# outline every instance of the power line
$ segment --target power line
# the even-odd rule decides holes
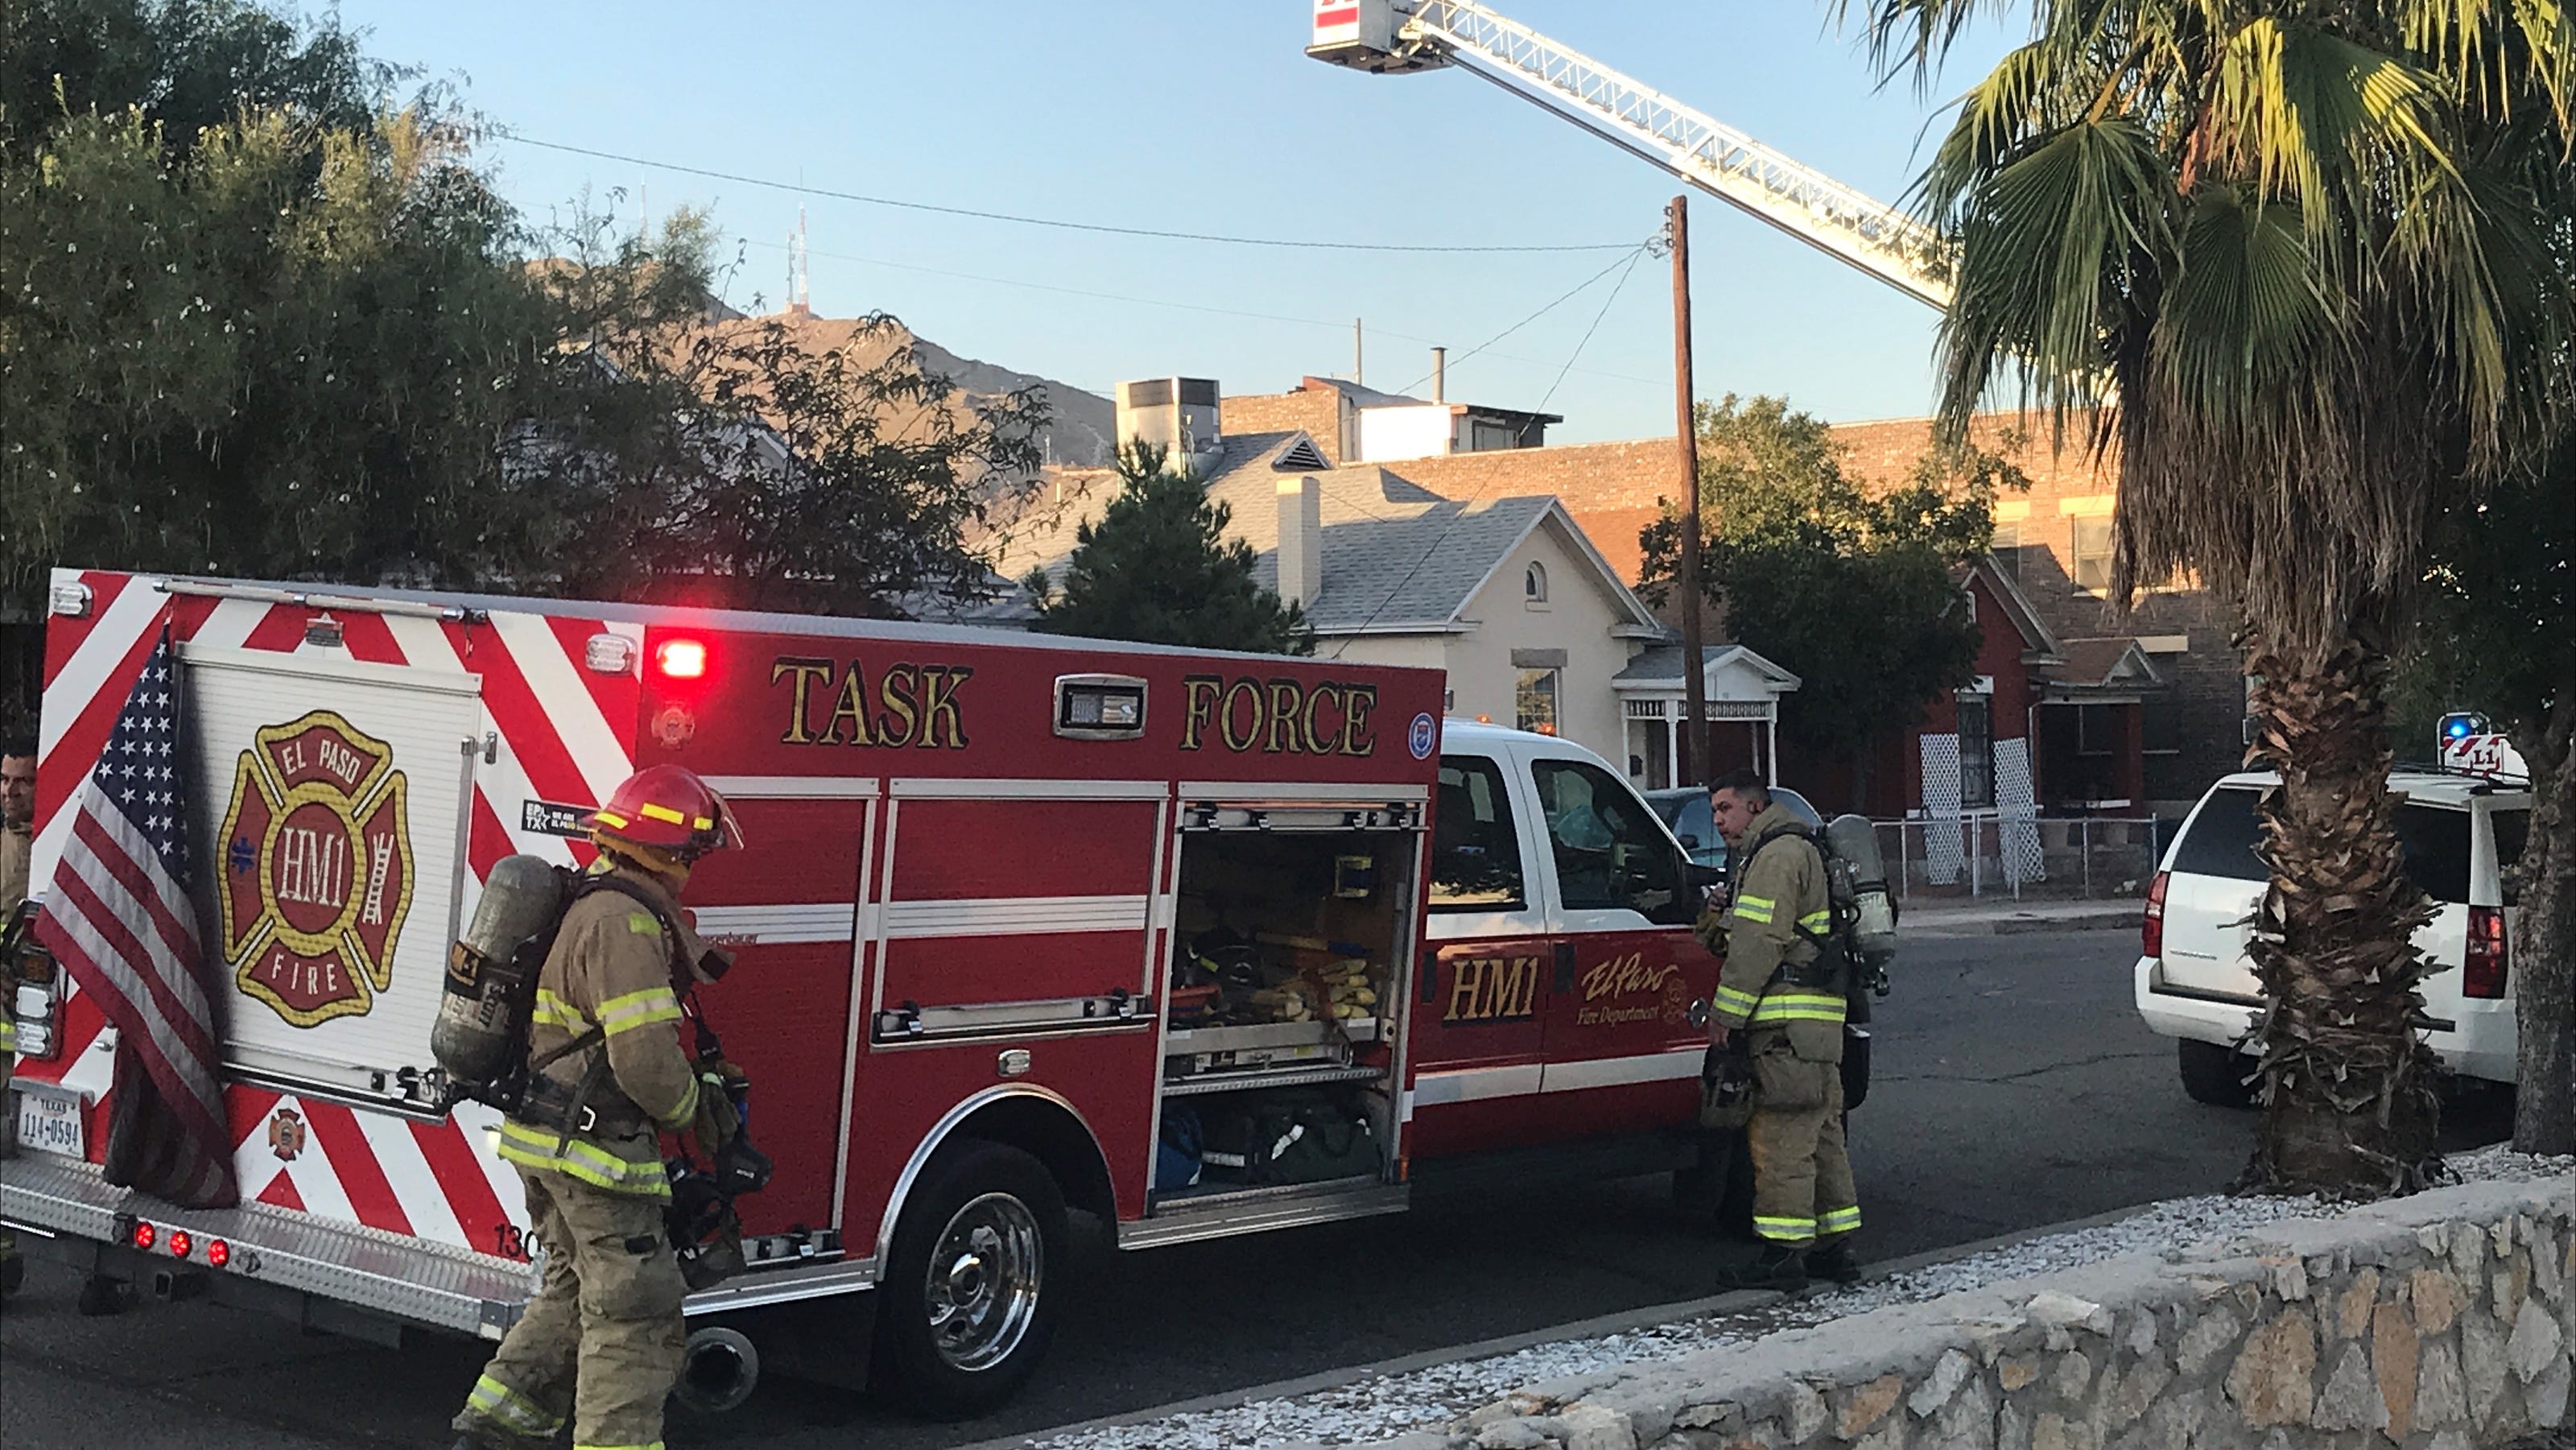
[[[1637,257],[1645,252],[1643,244],[1634,244],[1630,249],[1630,255],[1612,263],[1586,280],[1486,340],[1449,361],[1450,365],[1463,362],[1482,352],[1586,290],[1624,265],[1633,266]],[[1397,392],[1408,393],[1430,379],[1432,374],[1426,373]]]
[[[1630,258],[1627,271],[1623,272],[1589,326],[1533,412],[1542,412],[1575,364],[1622,291],[1626,282],[1637,264],[1648,254],[1645,248],[1641,248]]]
[[[857,193],[657,160],[535,138],[495,126],[487,134],[520,145],[698,177],[856,203],[975,219],[1090,233],[1274,248],[1420,254],[1427,253],[1574,253],[1625,250],[1629,244],[1479,245],[1398,244],[1256,237],[1123,226],[1008,213]]]
[[[1311,318],[1213,306],[1163,298],[1128,295],[1013,278],[971,273],[859,255],[809,249],[805,255],[933,276],[1127,304],[1159,307],[1216,315],[1341,330],[1349,328],[1348,320]],[[1589,368],[1574,368],[1591,376],[1650,385],[1660,380]],[[1434,339],[1377,327],[1372,335],[1430,344]],[[1544,367],[1543,360],[1495,351],[1495,358]],[[743,244],[781,251],[784,245],[745,237]]]

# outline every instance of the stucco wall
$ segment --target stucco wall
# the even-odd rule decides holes
[[[1594,572],[1552,522],[1533,531],[1471,600],[1464,616],[1478,624],[1473,632],[1456,638],[1447,652],[1451,686],[1457,694],[1454,712],[1470,718],[1483,714],[1504,725],[1515,724],[1516,650],[1562,650],[1566,656],[1560,680],[1560,736],[1596,751],[1624,771],[1624,728],[1610,680],[1627,663],[1636,646],[1609,633],[1623,619],[1608,594],[1593,582]],[[1523,598],[1525,568],[1534,561],[1547,571],[1551,597],[1545,607],[1531,608]]]
[[[2576,1177],[2471,1184],[2258,1231],[2184,1252],[2141,1254],[1774,1335],[1752,1345],[1527,1389],[1440,1431],[1408,1435],[1383,1450],[1921,1450],[2475,1450],[2568,1422],[2576,1301]]]

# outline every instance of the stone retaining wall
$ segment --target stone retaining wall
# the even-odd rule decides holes
[[[1387,1441],[1382,1450],[2274,1450],[2473,1450],[2567,1423],[2576,1321],[2576,1177],[2447,1188],[2322,1219],[2298,1220],[2182,1253],[2134,1256],[1773,1335],[1754,1344],[1523,1390],[1449,1427]]]

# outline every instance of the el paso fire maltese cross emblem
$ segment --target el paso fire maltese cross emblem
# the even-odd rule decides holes
[[[392,767],[392,747],[360,732],[334,712],[320,711],[257,731],[253,748],[240,753],[223,833],[224,870],[219,902],[226,954],[239,989],[297,1027],[312,1027],[338,1017],[364,1015],[391,985],[393,952],[412,897],[413,865],[407,829],[405,775]]]

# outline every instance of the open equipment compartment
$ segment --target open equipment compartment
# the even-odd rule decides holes
[[[1156,1109],[1158,1151],[1153,1199],[1157,1218],[1252,1210],[1277,1199],[1346,1195],[1340,1216],[1401,1206],[1398,1139],[1403,1016],[1408,1006],[1423,818],[1419,804],[1253,805],[1187,802],[1181,813],[1176,897]]]

